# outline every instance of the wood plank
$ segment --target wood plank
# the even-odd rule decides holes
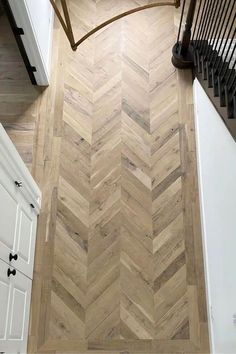
[[[161,353],[172,354],[209,353],[209,348],[202,253],[196,163],[196,151],[193,118],[192,83],[191,72],[176,72],[170,61],[172,47],[175,40],[176,25],[180,10],[163,7],[138,13],[110,25],[83,43],[77,52],[72,52],[58,21],[54,23],[53,70],[50,87],[42,92],[30,87],[13,39],[7,44],[10,29],[6,21],[0,22],[1,35],[4,44],[0,49],[0,117],[43,192],[43,205],[38,228],[28,351],[32,353],[121,353]],[[136,0],[129,0],[124,3],[113,0],[69,0],[73,28],[76,36],[93,29],[94,25],[138,5]],[[139,0],[138,6],[149,2]]]

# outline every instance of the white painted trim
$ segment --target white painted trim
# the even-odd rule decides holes
[[[202,170],[200,162],[200,150],[199,133],[198,120],[196,119],[197,115],[197,107],[198,97],[197,92],[200,84],[196,78],[193,85],[194,99],[194,110],[195,120],[194,118],[196,132],[197,162],[198,179],[199,183],[198,182],[200,205],[201,223],[203,251],[204,257],[203,256],[204,264],[204,273],[206,288],[207,309],[208,323],[209,328],[210,346],[210,352],[215,354],[214,342],[213,337],[214,339],[213,330],[212,318],[211,303],[211,296],[209,278],[209,267],[208,263],[209,259],[207,256],[208,253],[207,248],[207,244],[205,236],[206,234],[205,226],[206,224],[205,219],[204,204],[200,201],[204,200],[204,197],[202,187],[203,184],[202,179]]]
[[[17,26],[23,28],[24,33],[21,37],[23,43],[29,59],[31,65],[36,67],[37,70],[34,74],[37,84],[41,86],[45,86],[49,85],[50,77],[50,64],[48,67],[43,57],[37,37],[36,32],[27,4],[25,0],[8,0],[15,19]],[[51,57],[53,29],[53,20],[54,12],[51,6],[51,11],[50,16],[51,20],[50,27],[47,40],[50,46],[49,51]]]
[[[194,86],[195,118],[199,185],[202,229],[203,250],[207,296],[208,316],[211,350],[215,354],[236,354],[236,324],[234,319],[236,316],[236,285],[234,273],[236,265],[235,251],[236,247],[236,186],[235,182],[236,178],[236,144],[234,140],[214,106],[199,82],[195,79]]]
[[[13,181],[17,180],[22,182],[23,187],[22,189],[22,193],[29,204],[33,203],[35,207],[35,211],[38,215],[41,207],[41,196],[42,198],[41,192],[26,166],[20,156],[12,142],[0,123],[0,163],[6,172]]]

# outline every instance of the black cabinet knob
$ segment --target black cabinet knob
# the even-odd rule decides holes
[[[12,262],[10,261],[15,260],[15,262],[18,258],[18,256],[16,253],[14,256],[11,252],[9,255],[9,261]]]
[[[15,185],[20,188],[22,187],[22,182],[16,181],[15,180]]]
[[[16,270],[15,269],[11,270],[12,269],[8,268],[7,275],[9,278],[11,274],[12,275],[15,276],[16,274]]]

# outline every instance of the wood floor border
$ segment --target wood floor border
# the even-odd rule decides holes
[[[199,314],[199,307],[196,298],[200,297],[205,308],[205,299],[201,297],[204,290],[203,273],[203,268],[193,272],[192,270],[195,266],[196,260],[202,257],[201,242],[199,242],[200,232],[200,223],[198,215],[195,214],[199,212],[199,201],[197,191],[197,186],[195,186],[192,200],[191,217],[197,218],[197,226],[196,219],[194,223],[196,241],[192,247],[192,260],[193,264],[189,265],[192,275],[189,279],[188,289],[190,328],[190,340],[144,340],[134,341],[124,340],[98,341],[53,340],[47,339],[46,332],[47,324],[47,320],[49,313],[48,302],[49,304],[51,274],[50,265],[45,262],[42,265],[39,261],[41,267],[38,274],[37,272],[39,264],[35,271],[34,291],[38,294],[40,291],[41,295],[39,302],[37,299],[38,315],[33,314],[34,318],[40,318],[38,323],[38,329],[42,328],[35,337],[31,335],[29,342],[29,353],[54,353],[59,351],[68,352],[86,353],[93,352],[114,352],[114,350],[132,353],[207,353],[209,348],[207,332],[207,327],[203,321],[206,315]],[[188,161],[192,154],[195,160],[195,144],[194,131],[192,127],[193,118],[193,112],[192,107],[193,103],[191,98],[192,82],[191,72],[178,72],[179,92],[179,99],[180,111],[182,112],[183,128],[185,134],[188,134],[188,140],[189,144],[184,146],[182,153]],[[51,249],[50,244],[46,243],[39,236],[39,241],[43,243],[37,247],[38,250],[37,259],[50,259],[50,253]],[[45,234],[45,229],[47,225],[46,215],[43,211],[38,235]],[[195,179],[196,166],[192,169],[192,164],[189,172]],[[52,199],[56,191],[56,187],[52,185]],[[39,324],[45,322],[45,327]],[[50,224],[49,229],[55,226]],[[32,310],[36,308],[35,303]],[[52,209],[51,213],[56,213]]]
[[[178,70],[177,75],[178,89],[179,113],[182,127],[180,137],[180,144],[182,164],[183,168],[182,175],[184,212],[187,222],[185,226],[185,243],[187,258],[187,279],[189,308],[190,334],[190,339],[195,346],[200,350],[209,350],[208,329],[207,324],[206,294],[204,274],[204,267],[201,230],[199,194],[197,174],[197,160],[194,115],[193,88],[193,78],[191,70]],[[193,237],[187,237],[191,233]]]
[[[188,340],[139,340],[138,342],[134,340],[116,340],[98,341],[100,342],[93,341],[89,342],[81,340],[82,341],[64,341],[48,340],[42,347],[38,349],[38,353],[58,352],[58,350],[65,352],[90,353],[105,353],[103,352],[112,353],[117,352],[140,353],[183,353],[187,352],[196,353],[201,353],[205,348],[198,349],[192,342]]]
[[[134,81],[137,83],[137,97],[123,95],[127,100],[126,113],[121,121],[128,130],[125,141],[133,140],[134,145],[126,145],[124,151],[128,159],[121,162],[131,161],[129,171],[127,164],[122,167],[126,177],[131,178],[131,185],[139,187],[147,206],[155,199],[164,200],[166,190],[176,181],[174,192],[184,204],[181,212],[184,216],[184,232],[181,225],[181,246],[185,251],[180,255],[187,254],[184,265],[184,280],[180,287],[184,293],[184,328],[182,315],[175,311],[169,316],[162,316],[167,321],[163,325],[166,329],[174,327],[173,323],[180,324],[176,338],[170,331],[162,332],[162,321],[153,337],[151,332],[149,338],[174,338],[170,340],[143,340],[142,332],[139,340],[119,339],[119,327],[114,340],[76,340],[78,331],[77,325],[66,328],[66,324],[70,321],[71,310],[77,304],[70,295],[63,304],[63,296],[66,292],[67,282],[53,292],[51,288],[57,208],[56,200],[61,192],[58,179],[61,160],[85,152],[81,155],[85,174],[88,170],[89,160],[85,158],[90,147],[96,160],[98,158],[99,142],[110,148],[115,129],[120,129],[115,118],[120,119],[120,93],[114,101],[110,101],[110,105],[117,107],[117,116],[109,121],[104,133],[99,129],[100,107],[107,109],[106,103],[113,94],[107,96],[106,90],[117,82],[121,86],[120,61],[117,56],[121,55],[119,33],[120,24],[117,23],[87,42],[85,49],[73,56],[62,30],[56,20],[54,27],[54,36],[51,85],[43,90],[31,86],[13,40],[4,48],[4,40],[11,35],[4,20],[0,23],[3,45],[0,49],[1,55],[1,100],[0,115],[1,121],[43,192],[43,201],[38,230],[34,274],[28,352],[33,354],[42,353],[106,353],[153,353],[180,354],[209,353],[207,320],[198,191],[192,85],[192,76],[190,71],[180,71],[176,73],[168,60],[174,38],[173,15],[175,24],[179,22],[179,10],[168,12],[161,8],[161,37],[154,35],[150,38],[159,24],[154,13],[152,30],[143,37],[145,26],[141,26],[143,18],[139,18],[141,27],[140,36],[143,47],[129,45],[136,42],[137,34],[129,32],[129,20],[135,31],[136,26],[134,17],[124,22],[123,29],[130,52],[123,63],[125,70],[121,71],[129,92],[133,92]],[[175,148],[178,156],[171,159],[172,165],[163,163],[162,178],[154,185],[153,196],[149,195],[132,173],[132,163],[140,165],[139,158],[145,157],[141,150],[147,146],[158,160],[159,151],[168,158]],[[144,53],[146,38],[153,41],[153,53],[152,70],[159,70],[157,75],[153,75],[151,81],[155,93],[152,98],[156,113],[146,117],[145,109],[149,110],[148,67],[145,72],[145,55],[136,55],[132,63],[132,53]],[[53,313],[54,309],[51,305],[51,294],[63,305],[60,314],[67,310],[68,321],[58,321],[55,334],[50,326],[54,324]],[[93,59],[93,39],[100,48],[107,35],[111,40],[111,50],[107,47],[101,55],[105,65],[99,65],[100,53]],[[93,72],[100,74],[101,86],[97,91],[96,116],[89,111],[94,109]],[[76,130],[80,124],[77,112],[86,103],[88,107],[86,112],[88,119],[81,118],[82,128],[76,136]],[[77,178],[78,164],[72,170],[73,178],[63,185],[74,184],[79,188],[82,181]],[[76,11],[78,3],[94,10],[94,2],[71,0]],[[106,16],[104,10],[109,0],[97,1],[99,16]],[[93,26],[89,10],[89,20],[85,19],[84,28],[88,29]],[[117,62],[117,74],[107,85],[106,76],[110,78]],[[145,254],[145,250],[137,250],[135,262]],[[92,123],[96,126],[95,144],[91,145],[93,132]],[[83,11],[77,29],[80,33],[84,17]],[[154,132],[154,141],[150,144],[149,131]],[[166,35],[168,27],[171,23],[171,39]],[[166,301],[165,315],[172,306]],[[161,58],[157,55],[155,47],[159,45]],[[126,336],[121,333],[120,337],[132,338],[129,331]],[[166,208],[160,217],[164,218],[169,209]],[[152,14],[151,10],[147,19],[148,27]],[[161,220],[164,228],[169,220]],[[138,140],[133,139],[132,129],[137,136]],[[174,169],[169,171],[163,171],[166,166]],[[65,54],[69,64],[65,69]],[[168,256],[168,244],[163,256]],[[116,162],[118,148],[113,155]],[[68,222],[76,223],[72,216]],[[140,115],[127,116],[142,111]],[[79,149],[74,148],[75,143],[79,143]],[[171,251],[176,252],[175,242]],[[181,156],[181,165],[179,162],[179,149]],[[134,250],[130,246],[130,257]],[[122,3],[129,7],[129,1]],[[149,171],[146,165],[145,169],[147,176]],[[161,287],[163,278],[158,280]],[[98,180],[95,173],[94,184]],[[71,166],[65,163],[64,169]],[[139,125],[144,117],[143,126]],[[113,183],[118,175],[114,174]],[[65,228],[65,237],[69,236]],[[59,202],[58,211],[62,207]],[[172,284],[168,290],[172,292]],[[82,339],[84,334],[78,333]],[[60,337],[68,340],[55,339]],[[74,245],[69,240],[68,245]],[[146,155],[147,166],[149,160]],[[169,70],[160,70],[165,67]],[[88,185],[85,194],[89,191]],[[177,90],[179,99],[177,103]],[[84,86],[89,89],[84,91]],[[185,271],[187,267],[187,279]]]
[[[206,312],[204,278],[202,255],[199,210],[199,202],[197,189],[196,164],[196,155],[193,114],[192,87],[191,71],[178,73],[179,110],[181,119],[181,132],[180,137],[187,139],[187,145],[180,142],[182,158],[186,161],[184,175],[182,180],[184,192],[189,193],[189,183],[194,183],[191,198],[191,205],[185,205],[185,211],[189,220],[187,227],[193,227],[194,243],[188,243],[188,229],[185,230],[185,238],[190,257],[187,261],[187,281],[189,305],[190,331],[190,340],[171,340],[167,341],[157,340],[141,340],[137,341],[125,340],[97,341],[51,340],[47,338],[49,317],[50,317],[51,269],[53,253],[53,240],[51,236],[55,225],[52,220],[56,212],[52,207],[53,201],[57,194],[58,174],[55,169],[57,164],[55,159],[58,155],[60,150],[60,134],[61,128],[58,114],[62,114],[60,109],[63,98],[63,77],[60,70],[62,62],[59,42],[63,43],[61,32],[56,22],[55,28],[54,51],[54,63],[61,62],[53,74],[51,87],[42,96],[39,107],[40,111],[38,126],[37,149],[33,174],[39,184],[43,188],[44,198],[42,212],[40,216],[36,252],[35,270],[31,311],[31,319],[28,352],[33,353],[46,353],[73,352],[82,353],[103,352],[156,353],[208,353],[209,349],[206,320]],[[189,194],[185,200],[189,200]]]
[[[57,20],[55,20],[54,29],[52,68],[51,85],[43,93],[40,98],[36,137],[35,142],[35,156],[32,168],[32,174],[42,191],[42,207],[38,222],[33,285],[32,292],[30,321],[28,343],[28,353],[37,353],[38,349],[47,341],[47,334],[49,330],[51,287],[52,274],[54,239],[51,235],[54,235],[55,223],[57,193],[59,170],[58,172],[59,164],[60,144],[61,140],[60,133],[60,125],[62,121],[62,108],[64,96],[63,89],[63,77],[61,68],[63,64],[63,54],[64,36]]]

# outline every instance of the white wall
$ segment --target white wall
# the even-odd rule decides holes
[[[211,337],[212,353],[217,353],[225,354],[229,353],[236,354],[236,324],[233,319],[234,315],[236,316],[236,143],[231,136],[217,112],[198,81],[195,79],[194,88],[195,114],[197,145],[199,181],[202,225],[207,288],[208,306]]]

